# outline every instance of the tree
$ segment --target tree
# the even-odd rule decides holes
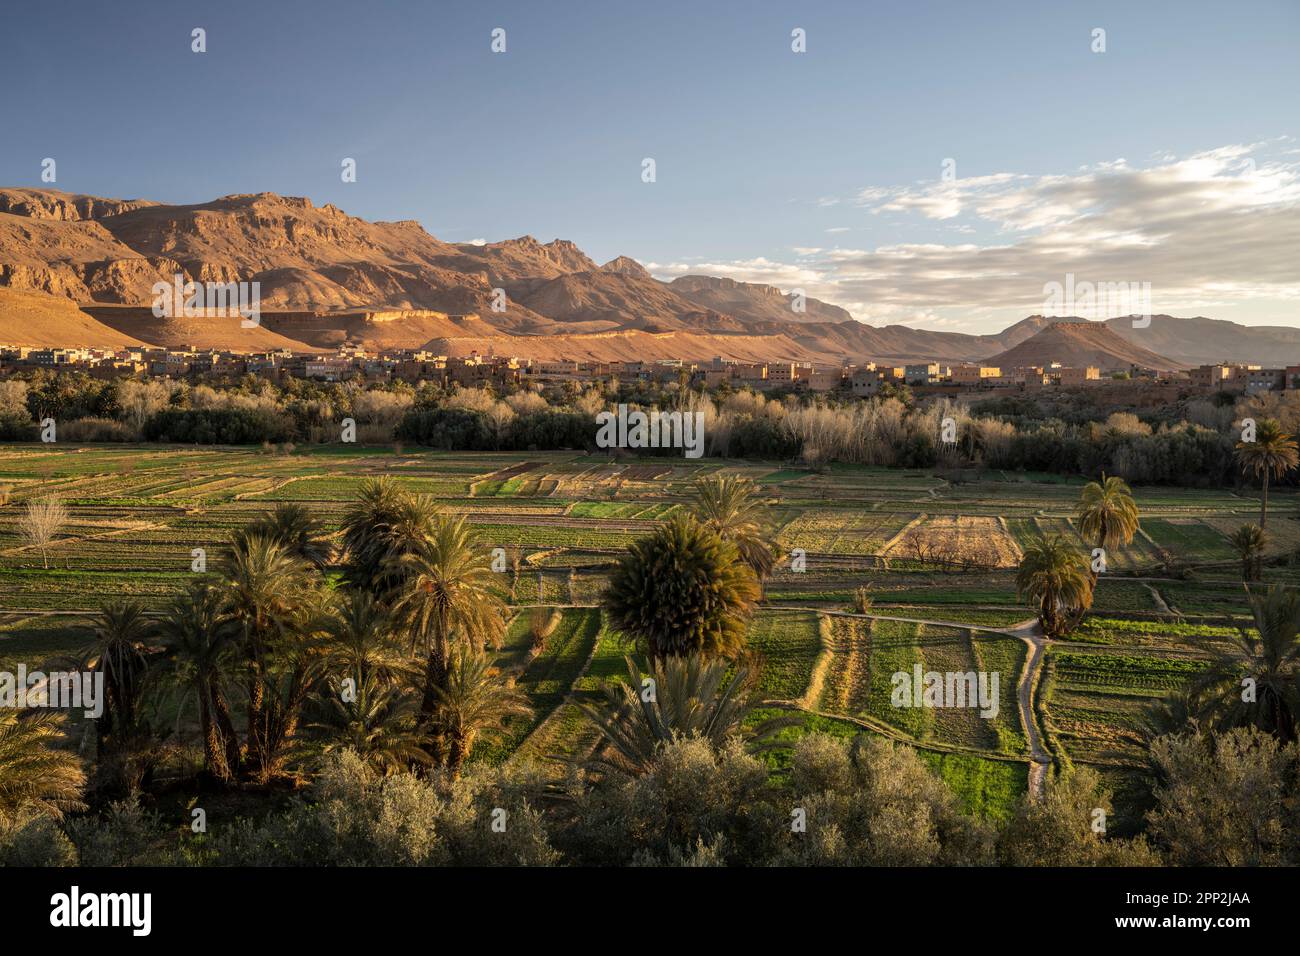
[[[1297,862],[1297,839],[1292,826],[1298,753],[1294,743],[1283,744],[1270,735],[1251,728],[1237,728],[1219,735],[1202,732],[1159,738],[1151,744],[1151,755],[1163,781],[1154,791],[1156,806],[1147,815],[1149,830],[1173,866],[1274,866]]]
[[[1300,701],[1297,679],[1300,668],[1300,593],[1273,586],[1264,596],[1250,596],[1254,629],[1239,629],[1234,640],[1210,647],[1214,657],[1211,666],[1193,685],[1193,692],[1206,696],[1208,714],[1221,729],[1250,726],[1275,735],[1285,741],[1296,741]]]
[[[1090,482],[1082,491],[1077,510],[1080,534],[1087,540],[1094,542],[1095,547],[1111,550],[1128,545],[1132,540],[1139,527],[1138,508],[1132,497],[1130,487],[1120,478],[1103,474],[1101,482]]]
[[[1142,840],[1105,839],[1105,821],[1112,811],[1111,794],[1103,785],[1100,776],[1091,768],[1077,767],[1049,781],[1041,801],[1027,794],[1021,798],[1014,814],[1001,831],[998,844],[999,863],[1013,866],[1114,866],[1159,865],[1159,859]]]
[[[1037,603],[1039,621],[1046,636],[1053,638],[1061,637],[1077,625],[1092,603],[1094,582],[1087,562],[1062,534],[1053,534],[1030,542],[1025,549],[1016,579],[1017,595]]]
[[[285,745],[296,729],[299,712],[316,671],[314,639],[320,615],[320,596],[308,565],[280,542],[254,534],[234,548],[223,586],[231,615],[240,627],[240,652],[244,662],[248,712],[247,768],[257,782],[267,783],[282,767]]]
[[[489,655],[480,649],[459,642],[452,650],[445,686],[436,687],[436,724],[445,735],[446,749],[446,766],[453,778],[458,775],[465,760],[471,752],[476,739],[499,739],[504,733],[510,718],[528,716],[533,712],[527,698],[515,685],[513,681],[500,674],[492,665]]]
[[[742,560],[751,567],[760,581],[772,573],[778,555],[763,532],[761,503],[755,499],[755,485],[751,480],[732,475],[701,479],[696,485],[696,498],[693,510],[698,520],[724,540],[735,544]]]
[[[41,552],[44,568],[48,569],[48,548],[68,519],[67,509],[59,499],[51,497],[42,500],[29,502],[20,522],[21,531],[32,547],[38,548]]]
[[[381,688],[407,682],[418,670],[401,650],[392,613],[368,593],[348,589],[336,600],[333,612],[325,625],[325,636],[322,646],[322,667],[326,673],[341,678],[351,678],[357,686],[373,677]]]
[[[0,708],[0,823],[7,823],[30,811],[58,818],[64,813],[82,809],[81,794],[86,779],[75,753],[58,746],[66,718],[55,710]]]
[[[414,645],[425,657],[424,687],[419,722],[428,734],[429,752],[438,766],[445,766],[449,757],[447,733],[438,720],[438,693],[448,691],[453,637],[473,648],[496,644],[505,628],[505,607],[496,591],[496,576],[491,567],[490,550],[477,539],[463,519],[436,514],[428,531],[410,543],[411,550],[390,556],[387,573],[403,583],[394,603],[395,616],[409,631]]]
[[[232,535],[235,548],[244,547],[249,537],[258,536],[280,543],[290,553],[300,558],[317,569],[323,569],[330,563],[333,547],[318,521],[303,504],[284,502],[277,505],[272,513],[256,519]]]
[[[103,675],[103,711],[95,723],[101,769],[109,756],[125,759],[150,733],[142,718],[141,705],[144,697],[150,657],[149,642],[156,636],[155,625],[149,618],[142,603],[133,599],[107,603],[90,621],[92,642],[80,652],[80,662],[93,673]]]
[[[157,630],[165,652],[164,667],[185,698],[197,702],[204,757],[204,769],[214,779],[223,783],[231,783],[239,773],[240,757],[239,741],[232,719],[227,690],[235,675],[238,662],[237,645],[240,629],[219,589],[202,583],[193,586],[173,600]]]
[[[754,669],[744,663],[733,668],[728,662],[694,655],[687,657],[665,657],[642,671],[629,656],[625,658],[629,682],[615,681],[604,685],[605,701],[598,706],[580,705],[602,736],[606,748],[596,764],[632,774],[648,773],[657,759],[662,745],[686,737],[700,737],[719,748],[732,736],[741,735],[744,723],[761,703],[753,693],[757,675]],[[756,749],[772,745],[772,735],[793,720],[780,718],[763,722],[745,734],[747,742]]]
[[[430,758],[423,748],[423,737],[416,727],[414,717],[416,701],[400,686],[386,685],[375,672],[369,672],[355,686],[345,687],[340,679],[329,677],[313,700],[313,712],[303,728],[308,739],[299,750],[317,758],[350,750],[355,752],[373,772],[390,775],[410,767],[428,763]]]
[[[754,571],[741,560],[738,549],[692,517],[679,515],[633,543],[611,573],[603,600],[612,625],[633,640],[652,662],[662,657],[696,654],[733,657],[743,648],[748,620],[761,593]]]
[[[1268,541],[1267,534],[1260,526],[1253,524],[1245,524],[1229,536],[1229,542],[1242,561],[1242,580],[1247,583],[1258,581],[1262,578],[1263,555]]]
[[[401,589],[402,571],[396,559],[415,550],[419,542],[430,535],[438,516],[436,504],[430,497],[407,495],[391,477],[365,480],[359,490],[358,498],[345,513],[343,525],[343,548],[347,556],[344,580],[351,587],[372,593],[385,603],[390,603]]]
[[[1235,455],[1244,476],[1261,478],[1262,486],[1260,529],[1266,528],[1268,493],[1270,478],[1281,479],[1300,464],[1300,451],[1292,437],[1283,432],[1279,423],[1272,419],[1264,419],[1257,423],[1255,442],[1240,441],[1235,445]]]

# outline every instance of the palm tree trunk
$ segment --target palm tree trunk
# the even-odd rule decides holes
[[[225,761],[225,752],[219,731],[213,718],[210,700],[211,692],[207,686],[201,686],[199,696],[199,716],[204,748],[204,766],[208,774],[215,779],[224,780],[228,778],[229,771]]]
[[[1266,469],[1263,474],[1261,508],[1261,516],[1260,527],[1262,531],[1266,526],[1266,521],[1269,483],[1269,471]]]
[[[241,762],[239,740],[233,725],[228,702],[220,686],[213,689],[212,699],[213,721],[221,737],[224,751],[224,761],[228,774],[227,780],[233,780],[241,771]]]

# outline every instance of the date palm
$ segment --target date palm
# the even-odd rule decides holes
[[[1101,482],[1091,482],[1083,488],[1077,510],[1080,535],[1098,548],[1113,550],[1130,544],[1139,527],[1139,512],[1127,483],[1115,476],[1107,477],[1103,474]]]
[[[753,694],[756,671],[745,663],[733,667],[728,661],[695,656],[663,658],[642,671],[630,657],[624,657],[629,680],[605,683],[605,700],[598,705],[579,705],[600,733],[604,744],[594,766],[640,775],[654,766],[661,745],[685,737],[698,736],[719,747],[728,737],[742,733],[743,726],[755,709],[764,704]],[[762,722],[745,733],[750,748],[760,749],[772,746],[775,733],[797,721],[792,718],[776,718]]]
[[[1297,718],[1300,714],[1300,638],[1300,593],[1273,586],[1263,595],[1249,597],[1254,629],[1239,628],[1236,637],[1226,644],[1211,648],[1215,656],[1209,670],[1193,684],[1193,691],[1210,699],[1209,712],[1221,730],[1242,726],[1251,726],[1276,735],[1284,741],[1295,741],[1297,734]]]
[[[396,599],[402,589],[404,569],[398,559],[417,550],[421,541],[433,534],[439,515],[436,502],[428,496],[406,494],[394,480],[386,477],[363,482],[357,500],[346,512],[343,525],[343,545],[348,558],[344,579],[352,588],[369,591],[386,603]]]
[[[1025,549],[1016,577],[1017,595],[1037,604],[1039,620],[1045,635],[1051,638],[1061,637],[1074,627],[1092,604],[1094,583],[1088,563],[1073,544],[1062,534],[1053,534],[1030,542]]]
[[[1271,418],[1258,421],[1254,442],[1239,441],[1235,448],[1235,455],[1244,476],[1262,479],[1261,509],[1259,527],[1266,528],[1268,493],[1270,479],[1281,479],[1300,464],[1300,452],[1293,437],[1283,432],[1279,423]]]
[[[291,553],[318,569],[323,569],[329,564],[334,548],[318,521],[304,504],[284,502],[277,505],[271,514],[256,519],[233,535],[236,548],[243,546],[249,537],[258,536],[279,542]]]
[[[104,705],[101,716],[95,721],[98,750],[101,756],[124,753],[149,732],[143,725],[141,706],[144,699],[150,654],[150,643],[155,637],[155,627],[141,601],[121,600],[105,604],[89,623],[93,641],[81,651],[79,667],[103,676]]]
[[[299,711],[313,677],[311,641],[320,617],[320,594],[309,565],[277,540],[252,534],[234,549],[222,589],[232,617],[240,628],[239,647],[244,664],[248,708],[247,769],[260,784],[269,781],[282,762],[283,748],[295,729]]]
[[[196,584],[173,600],[157,630],[165,653],[163,668],[185,697],[197,703],[203,747],[205,772],[221,783],[233,782],[239,771],[240,759],[239,740],[233,724],[227,691],[236,676],[239,662],[237,647],[240,629],[220,589],[207,584]]]
[[[1247,523],[1229,536],[1229,542],[1242,561],[1242,578],[1245,583],[1259,581],[1262,575],[1263,554],[1267,544],[1267,533],[1257,525]]]
[[[393,606],[396,619],[408,630],[413,645],[425,658],[425,673],[420,715],[420,725],[428,731],[430,752],[439,767],[447,764],[450,743],[437,715],[438,690],[447,691],[454,639],[476,649],[497,644],[505,628],[505,606],[496,592],[496,574],[492,571],[490,549],[473,534],[464,519],[436,514],[427,533],[415,540],[411,551],[390,556],[389,565],[402,584]]]
[[[612,572],[603,599],[611,624],[629,637],[652,662],[663,657],[696,654],[733,657],[744,647],[748,620],[760,595],[757,577],[741,557],[735,544],[722,540],[716,533],[689,515],[679,515],[633,543]]]
[[[65,813],[82,809],[81,795],[86,781],[80,762],[74,753],[61,746],[66,718],[59,712],[47,709],[20,709],[0,707],[0,822],[7,822],[32,811],[57,818]]]
[[[742,560],[752,568],[760,581],[771,574],[778,556],[764,534],[761,504],[755,497],[756,487],[751,480],[733,476],[720,476],[700,480],[696,485],[696,497],[693,510],[698,520],[724,540],[735,544]]]
[[[453,777],[457,775],[477,739],[495,740],[503,736],[511,718],[528,716],[533,712],[527,697],[515,686],[514,682],[496,669],[487,652],[459,642],[453,649],[445,686],[436,688],[437,723],[445,735],[447,756],[446,766]]]
[[[423,748],[424,739],[415,724],[416,699],[403,686],[383,683],[375,673],[370,673],[357,683],[347,686],[341,679],[329,677],[309,703],[310,715],[304,725],[305,739],[298,748],[300,754],[318,759],[324,755],[350,749],[354,751],[376,772],[387,775],[428,763],[430,758]]]
[[[350,678],[357,684],[373,676],[382,688],[408,680],[415,669],[410,659],[401,650],[392,614],[372,596],[364,592],[345,590],[335,601],[332,613],[325,625],[324,639],[321,646],[323,671],[338,678]]]

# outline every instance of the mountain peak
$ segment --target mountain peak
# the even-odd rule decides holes
[[[634,276],[640,278],[650,279],[652,275],[637,261],[627,256],[620,255],[600,266],[600,272],[615,273]]]

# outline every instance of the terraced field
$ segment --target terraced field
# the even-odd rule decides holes
[[[913,744],[976,812],[1003,817],[1026,787],[1032,754],[1025,728],[1037,725],[1055,758],[1098,766],[1121,783],[1140,768],[1145,755],[1138,730],[1142,707],[1195,676],[1249,619],[1226,534],[1258,516],[1256,498],[1220,490],[1135,489],[1143,528],[1130,547],[1117,550],[1098,583],[1093,613],[1067,642],[1049,644],[1031,714],[1022,713],[1018,691],[1028,658],[1023,626],[1033,613],[1016,596],[1013,569],[1022,548],[1040,533],[1061,532],[1078,542],[1072,515],[1082,482],[1041,475],[994,472],[957,484],[931,473],[834,465],[821,474],[775,462],[623,461],[572,453],[482,454],[321,445],[283,454],[253,449],[10,445],[0,450],[0,578],[0,667],[44,664],[85,644],[85,617],[109,598],[133,596],[155,609],[194,579],[194,550],[203,548],[212,574],[231,531],[286,501],[304,504],[333,533],[364,478],[387,474],[471,522],[486,548],[504,547],[508,559],[499,590],[514,606],[561,606],[563,619],[540,652],[531,648],[527,610],[519,610],[497,654],[497,665],[513,673],[535,712],[509,725],[507,739],[478,747],[474,760],[547,759],[554,765],[589,754],[597,737],[577,704],[598,700],[605,682],[625,679],[625,642],[605,625],[599,606],[609,567],[632,541],[687,506],[697,477],[726,470],[759,481],[771,529],[783,550],[804,552],[802,570],[785,559],[766,583],[765,604],[750,623],[749,649],[761,666],[760,692],[800,715],[801,727],[786,732],[874,733]],[[970,708],[894,707],[893,676],[922,671],[998,674],[997,714],[983,717]],[[43,557],[21,531],[26,503],[51,496],[62,499],[70,515]],[[993,555],[988,567],[944,568],[915,560],[905,541],[910,530],[963,552]],[[1271,556],[1300,549],[1295,496],[1282,489],[1273,495],[1269,526]],[[1300,587],[1300,564],[1275,562],[1265,573],[1270,582]],[[874,602],[871,616],[850,614],[859,587],[866,587]],[[779,774],[786,758],[778,751],[768,758]]]

